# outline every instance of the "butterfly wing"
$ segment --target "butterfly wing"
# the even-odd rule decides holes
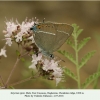
[[[63,44],[71,34],[73,30],[73,27],[69,25],[65,24],[53,23],[42,23],[38,25],[40,26],[36,28],[40,29],[38,31],[38,33],[37,31],[34,38],[36,43],[39,48],[40,48],[45,52],[50,53],[48,54],[52,53],[61,47]],[[46,34],[46,32],[53,33],[51,34]],[[40,34],[39,32],[40,30]],[[56,35],[53,35],[54,34]]]
[[[53,45],[55,46],[53,50],[53,52],[60,48],[66,41],[71,35],[73,31],[73,27],[67,24],[56,24],[55,22],[54,26],[55,24],[56,33],[55,37],[56,35],[55,41],[57,41],[57,44]]]

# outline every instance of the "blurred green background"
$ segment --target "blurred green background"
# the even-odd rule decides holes
[[[0,47],[1,49],[4,45],[5,43],[6,42],[1,40],[4,38],[4,34],[2,32],[5,28],[6,27],[5,22],[6,21],[5,17],[9,20],[13,18],[15,20],[17,19],[20,23],[25,20],[26,16],[27,17],[29,18],[36,17],[41,21],[44,19],[42,18],[46,18],[46,21],[51,21],[55,22],[72,24],[75,23],[81,27],[79,28],[85,29],[79,37],[79,41],[84,38],[86,37],[90,37],[92,38],[84,48],[79,52],[79,60],[88,52],[93,50],[97,50],[95,54],[81,70],[80,72],[81,78],[81,83],[83,83],[87,77],[97,71],[98,64],[100,60],[100,47],[98,42],[95,36],[100,34],[100,2],[98,1],[34,1],[24,2],[26,1],[20,2],[16,1],[12,2],[6,2],[0,1],[0,41]],[[22,89],[30,89],[32,88],[39,89],[66,88],[77,88],[77,83],[67,76],[66,78],[66,82],[62,83],[60,83],[58,87],[55,86],[55,82],[51,81],[48,81],[44,79],[34,79],[36,80],[26,82],[15,86],[15,88]],[[16,54],[15,52],[17,48],[16,44],[14,44],[10,47],[7,47],[7,58],[2,58],[0,61],[0,74],[3,78],[5,82],[16,60]],[[10,83],[13,83],[19,81],[28,77],[31,75],[31,71],[28,67],[26,63],[20,62],[15,70],[12,77],[10,81]],[[74,73],[76,74],[76,69],[74,65],[67,59],[60,54],[56,53],[62,59],[66,61],[62,63],[62,65],[67,67],[68,68]],[[62,50],[66,50],[72,53],[74,53],[74,52],[68,45],[64,44],[60,49]],[[100,88],[100,79],[99,77],[98,87]],[[26,56],[26,60],[28,60],[31,62],[31,58],[29,59]],[[87,88],[92,88],[92,83],[91,85]]]

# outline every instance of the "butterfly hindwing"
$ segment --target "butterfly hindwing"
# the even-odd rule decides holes
[[[57,30],[56,34],[57,32],[56,37],[57,35],[56,40],[58,44],[59,45],[55,45],[55,48],[52,50],[55,51],[61,47],[70,36],[72,34],[73,28],[72,26],[65,24],[55,24],[55,26],[57,26],[56,30]]]

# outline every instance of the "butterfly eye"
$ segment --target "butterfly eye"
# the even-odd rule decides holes
[[[30,30],[33,30],[33,28],[30,28]]]

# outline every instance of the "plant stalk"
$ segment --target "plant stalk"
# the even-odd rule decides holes
[[[5,84],[3,79],[1,75],[0,74],[0,78],[2,82],[2,85],[5,86]]]
[[[38,75],[39,76],[34,75],[36,76],[32,76],[30,77],[17,82],[9,85],[10,86],[14,86],[25,82],[31,80],[33,80],[34,77],[34,79],[40,76]]]
[[[77,74],[78,82],[77,80],[78,88],[79,90],[80,88],[80,71],[79,67],[78,54],[78,48],[77,44],[78,46],[77,41],[77,37],[75,33],[75,50],[76,56],[75,54],[76,58],[76,64]]]
[[[6,85],[6,89],[9,82],[14,71],[20,59],[18,57],[9,75],[5,85]]]

